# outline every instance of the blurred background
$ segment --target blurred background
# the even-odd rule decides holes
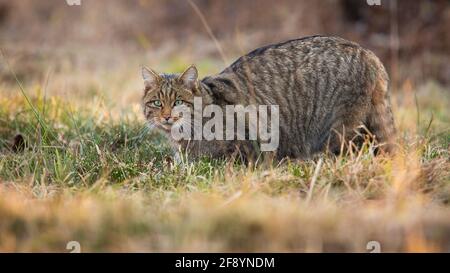
[[[374,51],[382,60],[390,73],[394,88],[406,82],[414,84],[429,80],[445,85],[450,84],[450,0],[411,1],[407,0],[381,0],[381,5],[368,5],[366,0],[277,0],[218,1],[208,0],[141,0],[129,1],[111,0],[107,1],[81,0],[81,6],[70,6],[63,0],[20,0],[14,1],[0,0],[0,41],[3,52],[20,79],[26,82],[35,80],[42,81],[48,73],[65,75],[65,89],[72,87],[70,93],[78,91],[77,84],[72,82],[70,75],[88,73],[99,81],[109,72],[114,71],[119,75],[133,78],[132,88],[136,88],[139,83],[139,64],[146,64],[158,70],[181,70],[192,62],[200,66],[200,74],[217,73],[239,56],[262,45],[314,34],[334,35],[353,40]],[[2,61],[0,65],[0,78],[3,83],[14,80]],[[121,78],[113,77],[123,83]]]
[[[366,252],[367,241],[377,240],[382,243],[382,251],[450,251],[450,0],[380,0],[381,5],[369,5],[366,0],[80,0],[81,6],[69,6],[65,0],[0,0],[0,251],[64,251],[68,241],[79,240],[83,251],[185,251],[242,252],[333,251]],[[206,161],[178,166],[170,163],[169,151],[161,138],[146,131],[140,103],[143,88],[140,65],[144,64],[160,72],[182,72],[189,64],[196,64],[201,76],[218,73],[240,56],[261,46],[315,34],[339,36],[357,42],[376,53],[384,63],[391,78],[392,101],[401,152],[393,158],[374,157],[369,147],[350,156],[324,158],[323,166],[314,161],[285,163],[269,170],[245,168],[224,162],[212,163]]]

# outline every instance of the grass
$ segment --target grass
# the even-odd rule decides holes
[[[399,153],[393,157],[373,156],[373,146],[367,144],[362,150],[337,156],[322,155],[310,161],[287,160],[278,164],[255,166],[244,166],[234,162],[205,160],[176,165],[170,160],[171,152],[162,136],[145,128],[138,104],[139,95],[125,95],[119,92],[126,83],[111,76],[111,82],[105,85],[90,81],[81,86],[76,96],[48,92],[44,84],[26,84],[22,94],[17,86],[4,84],[0,90],[0,251],[41,251],[64,252],[69,241],[80,241],[82,251],[281,251],[334,251],[365,252],[368,241],[380,241],[382,251],[448,251],[450,247],[450,150],[450,100],[446,88],[431,83],[416,87],[406,85],[394,94],[395,113],[399,132]],[[117,102],[131,96],[131,102],[127,107]]]

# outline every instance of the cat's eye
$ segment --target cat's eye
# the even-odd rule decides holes
[[[160,100],[155,100],[151,102],[152,105],[156,107],[161,107],[162,104]]]
[[[184,102],[182,100],[178,99],[177,99],[174,104],[176,106],[178,106],[182,104]]]

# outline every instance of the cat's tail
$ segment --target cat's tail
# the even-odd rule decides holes
[[[384,67],[379,59],[374,54],[371,59],[375,67],[376,73],[374,73],[376,76],[374,84],[374,88],[372,94],[371,106],[367,118],[367,127],[378,143],[381,151],[389,153],[393,153],[395,149],[396,128],[395,127],[388,87],[389,83],[389,77]]]

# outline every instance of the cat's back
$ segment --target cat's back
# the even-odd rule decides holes
[[[313,62],[318,65],[323,65],[330,64],[333,60],[336,66],[347,64],[351,64],[359,59],[356,58],[362,54],[370,53],[358,44],[338,37],[322,36],[318,35],[316,36],[310,36],[269,45],[258,48],[243,56],[238,59],[222,72],[237,72],[258,66],[259,67],[268,67],[273,66],[274,69],[283,70],[287,68],[292,68],[293,66],[306,65]]]
[[[387,78],[387,73],[378,58],[369,50],[364,49],[358,44],[338,37],[320,36],[310,36],[302,38],[291,40],[258,48],[239,58],[219,74],[205,80],[206,83],[212,83],[216,90],[226,101],[240,103],[249,103],[256,100],[256,103],[267,104],[276,104],[285,99],[296,107],[300,106],[296,98],[308,96],[318,92],[322,98],[327,98],[333,90],[338,94],[353,96],[355,91],[365,92],[379,78]]]
[[[280,110],[280,137],[283,141],[278,150],[280,156],[304,157],[324,149],[332,131],[341,131],[343,127],[352,130],[364,123],[372,132],[377,131],[377,139],[388,139],[394,130],[388,94],[388,77],[384,67],[378,58],[370,51],[353,42],[338,37],[312,36],[261,47],[241,57],[218,75],[205,79],[205,84],[209,85],[216,97],[217,104],[241,104],[278,105]],[[329,143],[338,143],[334,146],[339,148],[339,141],[332,139]]]

